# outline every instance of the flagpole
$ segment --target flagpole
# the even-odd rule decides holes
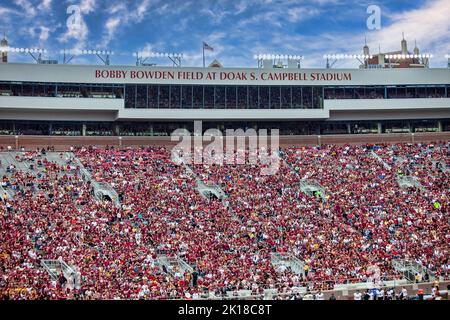
[[[202,46],[203,50],[203,68],[205,68],[205,45],[203,42]]]

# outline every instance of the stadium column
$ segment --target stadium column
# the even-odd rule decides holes
[[[116,136],[120,136],[120,128],[119,124],[115,124],[114,127],[114,132]]]
[[[379,122],[377,123],[378,127],[378,134],[382,134],[383,132],[383,126],[381,122]]]
[[[351,126],[351,124],[349,123],[347,123],[347,133],[350,134],[352,133]]]
[[[437,124],[438,126],[438,132],[442,132],[443,130],[443,128],[442,121],[439,120]]]
[[[86,136],[86,133],[87,127],[85,123],[83,123],[82,126],[82,136]]]

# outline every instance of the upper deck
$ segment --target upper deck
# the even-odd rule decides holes
[[[274,86],[298,85],[305,86],[334,86],[338,85],[349,86],[394,85],[433,85],[450,83],[450,68],[396,69],[275,69],[241,68],[206,68],[122,66],[74,65],[53,65],[8,63],[0,65],[0,81],[23,82],[47,82],[97,84],[167,84],[190,85],[252,85],[259,86],[263,85]]]

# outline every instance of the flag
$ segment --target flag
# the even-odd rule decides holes
[[[205,50],[214,51],[214,48],[209,45],[205,42],[203,42],[203,47]]]

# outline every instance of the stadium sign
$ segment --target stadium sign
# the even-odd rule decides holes
[[[114,79],[131,80],[178,80],[187,81],[191,80],[200,81],[202,80],[207,81],[269,81],[273,82],[280,81],[311,81],[315,82],[326,81],[352,81],[352,72],[276,72],[234,71],[194,71],[160,70],[145,70],[101,69],[95,71],[95,79],[105,79],[110,80]]]
[[[0,64],[0,81],[22,82],[79,83],[85,84],[89,83],[102,84],[148,84],[197,85],[302,85],[335,86],[359,85],[363,86],[384,85],[448,85],[450,76],[450,69],[313,69],[266,69],[244,68],[201,68],[185,67],[181,68],[165,67],[117,66],[75,65],[65,65],[11,64]]]

